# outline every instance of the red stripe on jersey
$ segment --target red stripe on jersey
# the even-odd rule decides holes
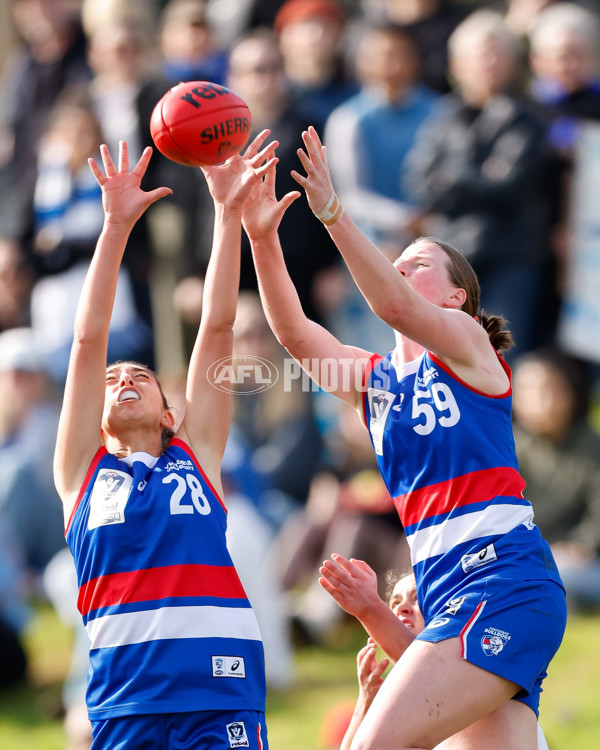
[[[187,454],[193,462],[199,472],[216,498],[227,513],[227,509],[224,502],[218,493],[200,465],[190,446],[182,440],[178,438],[173,438],[170,442],[169,446],[177,446]]]
[[[101,446],[96,453],[90,464],[83,481],[77,498],[65,529],[65,537],[69,529],[78,507],[85,492],[88,488],[91,478],[96,470],[100,461],[108,452],[105,446]]]
[[[447,373],[451,377],[465,387],[473,392],[492,399],[502,399],[512,395],[512,373],[510,367],[497,351],[496,355],[509,380],[509,386],[507,390],[500,394],[490,394],[475,388],[462,379],[451,369],[430,351],[427,351],[432,362],[437,365]]]
[[[408,527],[423,519],[448,513],[455,508],[466,506],[470,504],[488,501],[497,496],[510,497],[521,497],[526,483],[518,472],[510,467],[495,467],[490,469],[480,470],[409,492],[394,499],[403,526]]]
[[[118,604],[154,600],[170,597],[196,597],[200,596],[245,599],[246,595],[234,567],[189,564],[159,567],[129,572],[110,574],[92,579],[79,588],[78,608],[83,616],[94,610]]]

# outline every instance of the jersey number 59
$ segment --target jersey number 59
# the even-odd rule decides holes
[[[413,426],[414,431],[420,435],[429,435],[438,423],[443,427],[452,427],[460,420],[460,410],[451,390],[445,383],[433,383],[430,391],[415,391],[412,403],[412,418],[420,421],[424,417],[425,421]],[[429,402],[432,397],[435,407]]]

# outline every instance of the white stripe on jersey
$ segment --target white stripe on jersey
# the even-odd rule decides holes
[[[413,565],[422,562],[428,558],[444,554],[459,544],[480,538],[508,533],[522,523],[529,526],[533,523],[533,511],[530,505],[504,505],[488,505],[483,511],[477,510],[416,531],[406,537],[411,550],[411,560]]]
[[[163,639],[196,638],[227,638],[261,640],[261,636],[253,609],[209,606],[182,606],[106,615],[87,622],[87,631],[91,641],[91,649],[106,648]]]

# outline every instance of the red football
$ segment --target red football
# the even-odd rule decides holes
[[[247,104],[241,97],[225,87],[206,81],[183,82],[169,90],[158,102],[153,111],[150,123],[150,131],[155,145],[162,154],[175,162],[189,166],[203,166],[221,164],[244,147],[250,136],[252,121],[251,113]]]

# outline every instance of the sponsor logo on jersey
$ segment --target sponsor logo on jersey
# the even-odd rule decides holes
[[[403,393],[399,393],[398,395],[399,399],[399,403],[392,406],[392,409],[397,412],[401,411],[404,398],[405,394]]]
[[[212,677],[224,677],[245,678],[245,663],[243,657],[231,656],[216,656],[212,656]]]
[[[229,742],[231,748],[246,747],[250,747],[245,727],[244,722],[240,721],[241,722],[233,722],[226,725]]]
[[[191,459],[178,459],[175,461],[170,461],[165,467],[166,473],[183,471],[188,472],[192,472],[194,469],[194,465]]]
[[[418,388],[425,388],[430,381],[438,377],[438,372],[435,367],[432,366],[423,371],[423,375],[417,377],[417,384]]]
[[[454,615],[457,613],[464,602],[465,598],[464,596],[460,596],[462,597],[455,598],[448,601],[445,606],[447,608],[444,610],[445,614]]]
[[[464,574],[474,569],[492,562],[498,559],[494,544],[491,544],[477,552],[465,554],[461,559],[461,564]]]
[[[510,634],[508,632],[491,627],[485,629],[484,635],[481,640],[481,646],[484,653],[489,656],[497,656],[504,648],[511,638]]]
[[[436,628],[441,627],[445,625],[449,622],[449,618],[447,617],[439,617],[430,622],[427,627],[430,628]]]

